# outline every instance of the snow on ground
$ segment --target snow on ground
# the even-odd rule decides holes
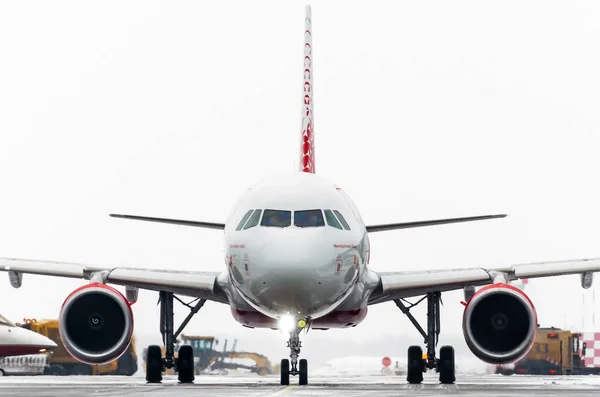
[[[369,357],[352,356],[333,359],[320,366],[309,371],[311,375],[322,376],[364,376],[383,375],[406,374],[406,357],[391,357],[392,363],[388,370],[384,370],[382,363],[382,357]],[[474,375],[486,373],[487,365],[478,359],[473,357],[463,357],[457,356],[455,360],[456,370],[457,374],[472,374]]]

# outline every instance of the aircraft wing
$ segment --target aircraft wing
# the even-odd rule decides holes
[[[228,299],[220,285],[219,280],[220,272],[181,271],[171,270],[146,269],[126,267],[106,267],[73,263],[11,258],[0,258],[0,270],[8,272],[12,285],[17,288],[21,285],[22,275],[26,273],[30,274],[91,280],[96,279],[101,282],[106,283],[159,291],[166,291],[188,296],[203,298],[213,301],[224,303],[228,303]]]
[[[463,288],[469,286],[480,286],[504,279],[506,282],[517,279],[526,278],[536,278],[575,274],[600,272],[600,258],[531,263],[494,268],[461,268],[439,270],[396,272],[384,272],[376,273],[379,279],[378,285],[372,293],[369,299],[369,304],[381,303],[395,299],[421,295],[437,291],[448,291]]]

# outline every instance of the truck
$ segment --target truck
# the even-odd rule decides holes
[[[496,366],[496,373],[500,373],[504,375],[521,374],[540,375],[600,375],[600,367],[589,367],[585,365],[585,358],[587,346],[587,342],[582,342],[582,334],[560,329],[554,327],[542,328],[538,327],[535,341],[532,347],[525,357],[511,365],[502,365]]]
[[[48,320],[24,319],[23,324],[16,324],[23,328],[28,329],[41,334],[54,341],[57,345],[49,354],[49,361],[47,366],[44,371],[44,375],[121,375],[130,376],[137,372],[138,368],[135,339],[134,335],[127,350],[118,359],[103,365],[92,365],[81,363],[70,355],[65,348],[59,334],[59,324],[58,320]]]
[[[182,334],[176,342],[175,351],[175,359],[180,345],[189,345],[193,347],[194,355],[195,371],[196,375],[213,371],[224,370],[234,370],[243,369],[262,376],[278,373],[279,369],[278,366],[272,366],[268,358],[262,354],[251,352],[241,352],[235,351],[237,340],[234,341],[233,346],[231,350],[227,350],[228,341],[225,339],[223,350],[219,352],[216,348],[220,341],[213,336],[191,336]],[[145,348],[143,352],[144,366],[145,371],[147,352]],[[169,368],[165,373],[168,375],[174,375],[174,370]],[[162,348],[163,356],[165,353],[165,347]]]

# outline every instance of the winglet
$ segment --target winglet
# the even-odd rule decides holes
[[[303,96],[302,117],[299,167],[301,172],[315,173],[315,158],[314,135],[313,100],[313,77],[312,32],[311,9],[308,4],[305,9],[304,55],[303,88]]]

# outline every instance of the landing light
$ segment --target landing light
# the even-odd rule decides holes
[[[280,317],[278,321],[278,325],[280,330],[284,332],[290,333],[295,328],[296,324],[295,318],[289,314],[285,314]]]

